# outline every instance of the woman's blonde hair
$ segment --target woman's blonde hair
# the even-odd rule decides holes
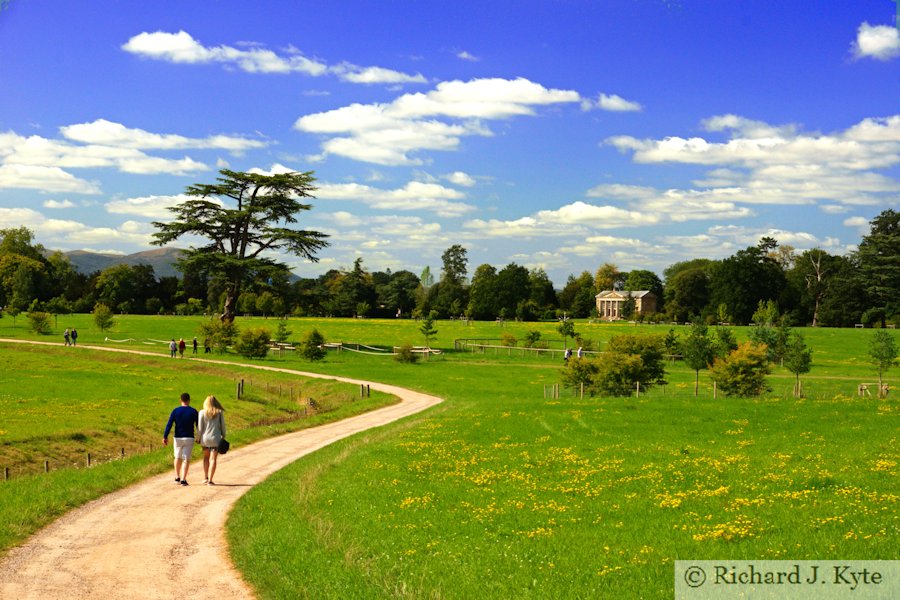
[[[220,413],[220,412],[224,412],[224,408],[214,395],[209,395],[204,401],[203,407],[208,417],[214,417]]]

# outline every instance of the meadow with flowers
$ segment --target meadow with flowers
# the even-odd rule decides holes
[[[266,357],[265,364],[387,382],[440,395],[446,402],[420,415],[344,440],[296,462],[246,494],[230,516],[227,535],[234,561],[261,598],[589,598],[616,595],[671,598],[675,559],[898,559],[898,513],[898,391],[883,399],[856,395],[859,383],[877,381],[866,357],[869,330],[801,329],[814,354],[812,371],[803,376],[805,398],[792,397],[793,375],[777,365],[767,380],[772,390],[757,398],[714,398],[707,372],[700,371],[700,394],[694,397],[694,374],[679,361],[667,363],[666,384],[627,398],[582,397],[564,388],[556,399],[545,392],[560,380],[562,362],[558,355],[525,352],[520,345],[454,352],[454,339],[498,339],[506,332],[521,341],[534,328],[558,346],[554,324],[441,322],[432,344],[445,352],[419,364],[401,364],[384,355],[331,351],[321,363],[309,363],[290,353]],[[7,484],[1,505],[8,515],[40,511],[52,498],[55,512],[165,467],[161,453],[133,458],[147,468],[115,462],[93,469],[64,470]],[[48,390],[85,408],[76,426],[59,432],[61,439],[108,428],[91,416],[109,394],[90,366],[60,350],[19,352],[6,371],[11,383],[27,381],[36,399]],[[192,335],[201,318],[119,316],[111,332],[92,331],[88,315],[70,315],[86,343],[167,353],[165,346],[146,343],[151,338]],[[289,319],[295,338],[315,326],[330,340],[389,346],[421,342],[416,322],[337,319]],[[144,396],[163,411],[182,376],[207,388],[225,373],[196,371],[179,375],[156,373],[141,360],[127,359],[108,370],[129,395]],[[671,327],[577,322],[576,329],[599,352],[612,335],[637,331],[668,332]],[[2,336],[45,340],[4,318],[0,328]],[[275,327],[270,319],[240,319],[241,326]],[[66,374],[69,383],[53,383],[48,364]],[[23,405],[12,402],[3,411],[9,421]],[[5,436],[25,434],[17,427],[1,427]],[[225,394],[233,382],[227,374],[218,384]],[[24,526],[9,534],[12,541],[26,534]],[[249,421],[259,405],[244,405]],[[735,328],[739,340],[746,337],[747,329]],[[232,354],[215,357],[241,362]]]
[[[807,398],[797,399],[790,395],[791,375],[778,367],[770,378],[772,391],[758,398],[712,398],[708,385],[693,396],[692,373],[678,363],[668,366],[669,385],[632,398],[580,397],[564,389],[559,398],[545,398],[544,386],[558,381],[561,364],[504,354],[457,354],[415,365],[400,365],[367,355],[330,355],[321,369],[389,381],[443,396],[447,402],[416,418],[344,441],[292,465],[243,498],[229,521],[229,538],[237,565],[263,598],[298,597],[512,598],[589,598],[623,594],[668,598],[673,594],[673,562],[677,559],[900,559],[898,403],[855,395],[858,382],[867,380],[864,332],[821,330],[809,333],[818,364],[806,379]]]

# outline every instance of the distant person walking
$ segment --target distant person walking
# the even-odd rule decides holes
[[[210,337],[206,337],[204,341],[204,353],[207,354],[211,353],[211,342],[209,338]]]
[[[215,485],[213,480],[215,475],[217,465],[218,447],[221,440],[225,437],[226,433],[224,418],[224,409],[215,396],[211,395],[204,400],[203,409],[199,412],[198,425],[198,433],[203,453],[203,464],[205,479],[204,483],[208,485]]]
[[[178,343],[178,351],[181,359],[182,357],[183,359],[186,346],[186,344],[183,338],[181,338]]]
[[[192,343],[193,350],[193,354],[198,354],[198,341],[196,337],[194,337]]]
[[[65,346],[69,346],[70,344],[70,330],[67,328],[64,333]]]
[[[580,346],[579,346],[576,353],[577,358],[579,358],[579,359],[583,357],[583,348]]]
[[[171,341],[169,344],[169,348],[171,357],[174,358],[176,357],[177,353],[178,346],[173,337]]]
[[[572,352],[571,348],[566,348],[564,352],[564,364],[568,364],[569,360],[572,356]]]
[[[175,483],[184,486],[188,485],[187,478],[194,441],[194,434],[198,421],[198,411],[190,406],[190,394],[182,393],[180,397],[180,405],[172,411],[164,431],[163,444],[168,446],[168,436],[174,424],[174,438],[173,443],[174,455]]]
[[[71,335],[71,339],[73,347],[77,344],[77,338],[78,336],[76,328],[72,328]]]

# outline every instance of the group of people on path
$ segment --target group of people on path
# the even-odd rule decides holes
[[[67,328],[64,333],[65,346],[75,346],[77,342],[77,338],[78,336],[76,328]]]
[[[182,393],[180,397],[180,405],[173,410],[166,425],[162,441],[167,446],[169,435],[174,426],[173,448],[174,454],[175,484],[186,487],[192,452],[195,441],[200,444],[203,451],[204,485],[215,485],[214,481],[220,442],[224,439],[226,432],[224,416],[224,409],[219,401],[213,395],[207,396],[200,411],[190,406],[191,399],[189,393]]]
[[[170,356],[173,358],[178,357],[183,358],[187,345],[183,337],[177,343],[173,337],[169,344]],[[204,342],[204,353],[208,355],[211,351],[211,346],[209,338],[206,338]],[[193,354],[198,354],[198,350],[199,346],[198,339],[194,336],[192,343]]]
[[[568,364],[569,360],[572,356],[572,349],[567,347],[564,352],[564,364]],[[579,346],[577,350],[577,358],[583,358],[584,350],[583,352],[583,347]]]

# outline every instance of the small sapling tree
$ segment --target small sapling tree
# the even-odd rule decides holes
[[[798,333],[794,333],[789,338],[785,348],[783,359],[784,366],[792,373],[794,373],[796,377],[793,394],[798,398],[803,396],[802,388],[802,384],[800,380],[800,375],[810,371],[812,363],[812,350],[808,348],[802,335]]]
[[[263,328],[253,328],[244,330],[240,335],[238,340],[235,346],[235,350],[244,357],[252,359],[257,358],[265,358],[269,350],[271,338],[270,330]]]
[[[699,390],[699,370],[708,368],[715,356],[713,343],[708,336],[707,331],[707,327],[700,318],[696,318],[688,335],[681,341],[680,348],[682,354],[685,362],[691,369],[695,371],[695,398],[698,394]]]
[[[879,383],[879,397],[885,397],[887,390],[883,382],[883,376],[885,372],[895,365],[898,354],[898,350],[894,336],[885,330],[882,329],[875,332],[870,342],[869,351],[870,362],[874,365],[878,373]]]
[[[103,303],[99,303],[94,306],[93,315],[93,319],[95,324],[102,332],[106,331],[112,327],[114,323],[114,319],[112,311],[109,306]]]
[[[564,339],[564,348],[567,347],[567,339],[570,337],[574,338],[576,334],[575,332],[574,323],[568,320],[564,320],[557,326],[557,331]]]
[[[301,341],[298,349],[301,357],[308,361],[313,362],[321,360],[325,358],[327,352],[324,346],[325,342],[324,336],[315,328],[306,334]]]
[[[428,315],[429,316],[423,318],[421,323],[419,329],[425,339],[425,343],[426,349],[430,348],[430,340],[439,332],[434,326],[434,321],[437,315],[436,311],[431,310]]]

